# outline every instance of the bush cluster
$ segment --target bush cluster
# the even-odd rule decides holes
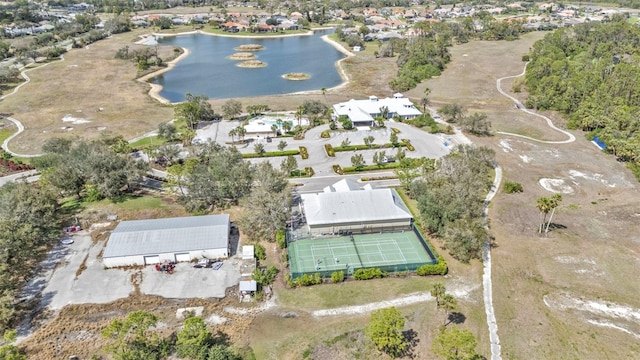
[[[283,249],[286,248],[286,231],[283,229],[276,231],[275,240],[276,238],[276,244],[277,244],[279,248]]]
[[[407,149],[410,151],[415,151],[415,149],[408,139],[402,139],[401,141],[405,144]]]
[[[325,150],[328,156],[333,157],[335,157],[335,152],[331,144],[324,144]]]
[[[344,272],[342,271],[336,271],[331,274],[331,282],[334,283],[339,283],[344,281],[345,279]]]
[[[312,177],[315,173],[312,167],[305,167],[306,176],[308,177]]]
[[[329,130],[325,130],[324,132],[323,130],[320,136],[322,138],[330,138],[330,134]]]
[[[514,193],[518,193],[523,192],[523,187],[521,183],[516,182],[506,181],[504,185],[504,191],[509,194]]]
[[[30,170],[34,168],[33,167],[29,165],[25,164],[19,164],[11,160],[3,159],[5,158],[0,158],[0,167],[4,167],[8,168],[11,172],[18,171]]]
[[[255,243],[254,245],[254,249],[255,257],[259,260],[265,260],[266,258],[266,250],[263,246],[258,243]]]
[[[354,279],[359,280],[366,280],[376,278],[382,278],[387,276],[387,273],[378,268],[363,268],[356,270],[354,273]]]
[[[399,129],[392,127],[391,128],[392,132],[396,134],[400,133],[401,131]]]
[[[416,271],[417,275],[421,276],[434,275],[446,275],[448,272],[448,267],[444,259],[440,256],[438,256],[436,264],[426,264],[420,267]]]
[[[289,281],[294,287],[309,286],[323,283],[323,280],[319,273],[316,273],[312,275],[306,274],[304,274],[300,277],[292,281],[289,278]]]
[[[333,168],[334,172],[340,175],[343,175],[344,173],[344,172],[340,165],[333,165]]]
[[[308,151],[306,147],[304,146],[300,146],[299,149],[300,154],[302,159],[308,159],[309,157]]]

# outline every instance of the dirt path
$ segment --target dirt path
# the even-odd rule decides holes
[[[483,255],[483,296],[489,332],[491,352],[491,356],[492,360],[501,360],[501,348],[498,333],[498,328],[493,305],[491,267],[491,236],[488,236],[484,246]],[[496,194],[502,179],[502,168],[496,163],[494,163],[495,175],[494,181],[490,191],[485,198],[483,215],[485,229],[489,230],[488,218],[490,202]]]
[[[528,114],[544,119],[551,128],[568,136],[568,140],[556,141],[545,141],[518,134],[497,131],[496,133],[504,135],[513,136],[537,142],[549,144],[567,144],[575,141],[575,136],[567,131],[560,129],[553,124],[552,120],[545,116],[529,110],[518,100],[501,89],[501,84],[502,80],[520,77],[525,75],[528,63],[527,62],[521,74],[504,77],[497,79],[496,84],[497,90],[504,96],[510,99],[516,104],[516,108]]]
[[[15,153],[9,149],[8,145],[11,140],[22,133],[24,130],[24,126],[19,120],[8,116],[2,117],[15,124],[18,130],[3,141],[2,146],[1,144],[2,149],[13,156],[20,157],[37,157],[43,154],[37,154],[31,155]],[[21,76],[26,80],[14,88],[12,92],[2,96],[0,96],[0,100],[3,100],[8,97],[15,94],[21,87],[29,83],[30,79],[27,74],[27,72],[44,67],[50,64],[50,62],[43,65],[33,68],[28,69],[21,72]],[[64,57],[62,54],[60,57],[60,61],[64,61]]]

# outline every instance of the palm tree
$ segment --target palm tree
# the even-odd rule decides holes
[[[292,122],[288,121],[284,121],[282,126],[284,131],[287,132],[289,132],[292,128]]]
[[[242,139],[240,140],[244,140],[244,138],[246,134],[246,128],[245,130],[244,126],[240,126],[236,128],[237,130],[237,135]]]
[[[272,124],[271,126],[271,130],[274,132],[274,136],[278,136],[277,135],[278,126],[276,124]]]
[[[301,122],[302,116],[304,112],[304,108],[302,106],[298,106],[297,110],[296,111],[294,116],[295,116],[298,121],[298,126],[301,126]]]
[[[426,107],[430,104],[430,100],[429,96],[431,92],[431,91],[427,86],[424,91],[424,95],[421,100],[421,104],[423,107],[423,112],[426,112]]]
[[[536,202],[536,206],[540,212],[542,217],[542,221],[539,227],[539,233],[542,233],[544,228],[545,230],[545,234],[547,233],[555,210],[559,205],[560,201],[562,200],[562,196],[559,194],[554,194],[551,198],[543,197],[539,198]],[[551,215],[548,222],[547,222],[546,218],[550,211]],[[546,230],[545,228],[546,224]]]
[[[321,91],[326,103],[328,104],[328,103],[326,96],[326,92],[327,90],[324,86],[323,88],[322,86]]]
[[[229,131],[228,135],[231,136],[232,142],[233,144],[235,141],[235,136],[238,134],[237,129],[238,128],[234,128]]]

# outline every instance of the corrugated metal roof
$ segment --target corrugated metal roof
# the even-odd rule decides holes
[[[309,225],[317,225],[379,221],[411,219],[412,215],[398,194],[394,189],[386,189],[361,190],[342,192],[333,192],[313,194],[301,194],[306,220]]]
[[[257,282],[254,280],[250,280],[248,281],[240,281],[239,284],[239,291],[257,291]]]
[[[348,191],[359,190],[360,188],[359,184],[356,182],[352,180],[345,178],[333,184],[328,186],[323,189],[324,192],[343,192]]]
[[[162,253],[175,253],[191,251],[224,248],[228,247],[229,225],[229,214],[214,215],[159,219],[126,221],[122,221],[113,231],[103,254],[103,258],[123,256],[144,255],[154,255]]]
[[[390,114],[397,114],[402,117],[409,116],[418,116],[422,114],[413,104],[408,98],[399,97],[379,99],[375,97],[370,97],[370,99],[364,100],[356,100],[352,99],[347,102],[340,103],[333,105],[334,112],[339,116],[346,115],[353,121],[366,121],[373,120],[372,116],[379,116],[382,112],[382,107],[387,107]]]

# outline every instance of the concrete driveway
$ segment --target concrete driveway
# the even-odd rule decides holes
[[[42,294],[41,306],[56,310],[70,304],[97,303],[108,303],[128,296],[134,291],[137,284],[142,294],[156,295],[168,298],[223,298],[227,288],[238,284],[240,278],[239,259],[227,259],[219,270],[193,268],[191,263],[179,263],[172,275],[155,271],[155,267],[147,266],[141,269],[105,269],[98,255],[102,252],[105,242],[94,244],[89,234],[83,232],[73,235],[74,243],[70,245],[57,245],[41,265],[40,274],[30,281],[21,298],[26,299]],[[83,261],[86,268],[80,271]]]

